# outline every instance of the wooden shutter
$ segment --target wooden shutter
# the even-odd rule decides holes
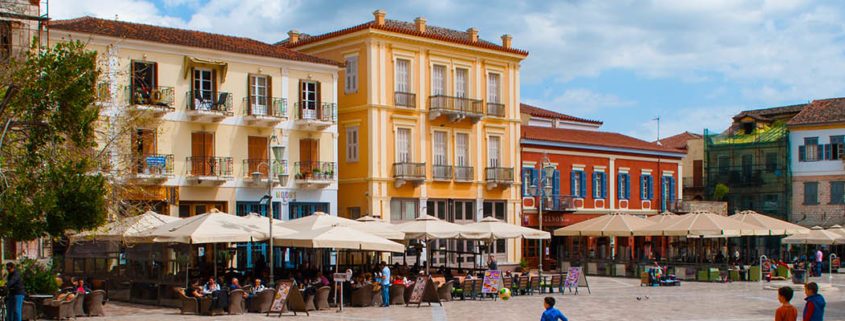
[[[304,109],[305,109],[303,104],[305,99],[304,88],[304,81],[300,79],[299,81],[298,90],[298,108],[297,112],[298,116],[299,119],[303,119],[303,113]]]
[[[194,105],[197,95],[197,91],[198,89],[196,85],[196,69],[192,69],[191,72],[191,82],[190,86],[191,90],[191,94],[189,98],[188,96],[189,102],[185,105],[188,106],[192,110],[196,108]]]
[[[268,75],[265,76],[266,82],[266,88],[265,93],[266,95],[265,99],[267,107],[267,115],[271,115],[275,116],[280,115],[281,110],[277,110],[278,106],[274,106],[272,91],[272,77]]]
[[[268,173],[266,167],[258,166],[262,161],[267,162],[268,153],[267,146],[267,137],[255,136],[248,136],[248,173],[252,173],[258,171],[265,175]]]
[[[254,97],[256,93],[255,93],[253,85],[255,82],[255,76],[250,74],[249,76],[248,74],[247,85],[247,102],[246,106],[247,110],[246,114],[248,115],[252,115],[253,113],[253,103]]]
[[[323,117],[322,113],[323,113],[321,102],[321,83],[319,82],[315,82],[315,95],[317,115],[317,119],[324,119],[321,117]]]
[[[191,152],[192,160],[190,165],[192,174],[196,176],[202,174],[204,169],[203,165],[205,162],[201,160],[205,154],[204,149],[205,146],[204,141],[204,133],[200,132],[194,132],[191,136]]]
[[[215,103],[219,103],[215,100],[217,100],[217,73],[216,69],[212,69],[211,72],[212,95],[211,100]]]
[[[141,155],[152,155],[156,154],[156,131],[153,129],[140,129],[141,134],[140,139]]]
[[[130,64],[131,73],[130,76],[130,100],[133,104],[135,101],[135,97],[134,97],[136,89],[135,85],[136,71],[135,64],[136,66],[134,59]]]
[[[575,182],[578,178],[576,177],[577,173],[576,171],[572,171],[570,177],[570,195],[573,196],[578,196],[578,191],[576,191],[575,187]]]
[[[311,139],[310,142],[311,146],[310,150],[311,154],[311,160],[315,162],[319,161],[320,159],[319,154],[320,148],[319,143],[319,139]]]

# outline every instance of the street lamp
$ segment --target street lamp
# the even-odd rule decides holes
[[[273,218],[272,193],[274,172],[273,159],[273,155],[275,154],[277,160],[283,157],[283,147],[279,145],[272,145],[272,142],[278,142],[277,135],[272,135],[268,141],[268,158],[267,162],[261,162],[256,167],[256,171],[252,173],[253,181],[256,182],[260,179],[261,174],[259,170],[260,166],[263,165],[268,167],[267,194],[262,197],[259,202],[259,205],[265,205],[267,209],[267,215],[269,223],[269,233],[268,246],[270,266],[269,280],[270,284],[275,284],[274,273],[275,265],[273,242]]]
[[[541,164],[541,169],[544,174],[542,178],[536,178],[532,180],[530,176],[526,173],[523,178],[528,183],[528,194],[533,197],[540,197],[538,214],[539,218],[539,229],[543,231],[543,212],[544,206],[543,201],[548,197],[552,197],[553,187],[553,177],[556,169],[550,162],[548,158],[545,156]],[[542,277],[544,254],[543,241],[538,239],[539,260],[538,267],[540,277]],[[538,188],[538,185],[542,185],[542,188]]]

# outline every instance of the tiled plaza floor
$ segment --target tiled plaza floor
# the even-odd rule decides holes
[[[576,296],[552,294],[558,301],[558,306],[572,320],[686,320],[690,321],[717,320],[722,321],[745,320],[772,320],[774,312],[778,305],[776,291],[764,289],[764,284],[742,282],[726,284],[687,282],[680,287],[651,288],[638,286],[639,281],[634,279],[590,277],[592,294],[582,293]],[[440,306],[373,308],[348,308],[342,313],[331,311],[312,312],[310,317],[287,314],[281,317],[285,320],[310,320],[314,321],[331,320],[483,320],[487,321],[522,320],[538,320],[542,309],[542,295],[515,297],[508,301],[463,301],[447,302]],[[117,320],[272,320],[264,315],[254,314],[235,316],[207,316],[179,315],[177,309],[142,306],[113,302],[106,305],[107,318],[89,318],[93,321],[98,319]],[[845,275],[836,275],[833,280],[834,287],[824,287],[822,293],[827,301],[826,321],[845,320]],[[803,293],[797,292],[793,302],[801,312],[803,308]],[[819,283],[827,283],[826,277]]]

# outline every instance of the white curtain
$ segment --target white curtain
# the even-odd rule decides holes
[[[410,129],[406,128],[398,128],[396,138],[397,162],[411,162],[410,147]]]
[[[468,144],[468,134],[462,133],[458,133],[456,136],[456,166],[469,166],[468,153],[469,155]]]
[[[434,65],[432,75],[432,95],[445,95],[445,66]]]
[[[489,167],[499,167],[500,162],[500,158],[499,154],[500,150],[500,138],[497,136],[490,136],[488,139],[488,161]]]

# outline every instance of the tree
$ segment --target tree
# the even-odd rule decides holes
[[[714,200],[718,201],[722,201],[724,198],[729,192],[729,187],[724,184],[720,183],[719,183],[715,186],[714,190],[713,195]]]
[[[17,92],[8,99],[8,104],[0,115],[3,133],[0,143],[0,207],[0,236],[21,240],[28,240],[43,236],[61,236],[67,229],[79,230],[97,227],[105,221],[107,204],[105,196],[108,191],[106,178],[98,172],[96,130],[100,109],[94,104],[96,97],[95,86],[99,75],[96,52],[86,50],[84,44],[75,41],[57,44],[52,48],[27,53],[22,59],[10,61],[8,71],[0,80],[17,88]],[[8,93],[0,93],[1,99]]]

